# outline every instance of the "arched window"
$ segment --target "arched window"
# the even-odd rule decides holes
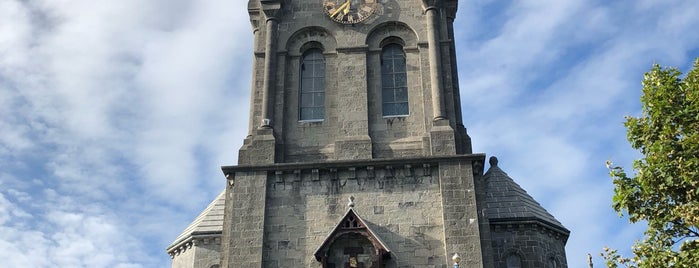
[[[547,268],[558,268],[557,261],[553,258],[549,258],[547,264]]]
[[[510,254],[506,259],[506,267],[509,268],[521,268],[521,260],[519,256],[515,254]]]
[[[382,112],[383,116],[403,116],[409,114],[408,95],[406,63],[406,58],[402,47],[398,44],[393,43],[383,47],[381,55],[382,101]]]
[[[301,64],[301,80],[299,102],[299,120],[324,120],[324,104],[325,98],[324,94],[325,72],[325,61],[321,50],[317,48],[311,48],[304,53]]]

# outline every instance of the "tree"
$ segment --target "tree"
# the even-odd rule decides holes
[[[699,266],[699,73],[699,58],[694,61],[693,69],[682,79],[681,72],[675,68],[663,68],[656,64],[651,70],[644,75],[641,101],[643,114],[639,117],[626,117],[627,137],[632,147],[640,151],[643,157],[633,162],[634,174],[630,177],[622,167],[615,166],[608,160],[607,165],[615,187],[612,205],[621,217],[625,212],[632,223],[647,222],[648,226],[641,241],[637,241],[632,248],[633,257],[623,257],[615,250],[605,248],[602,254],[608,266],[613,268],[622,265],[641,268],[650,267],[682,267],[695,268]]]

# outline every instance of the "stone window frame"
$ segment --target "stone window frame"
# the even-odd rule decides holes
[[[298,110],[298,120],[301,122],[319,122],[325,119],[326,71],[327,67],[322,44],[318,42],[312,41],[303,45],[301,48],[302,55],[299,61]],[[304,71],[308,68],[307,64],[312,64],[314,70],[317,67],[322,66],[322,74],[319,75],[314,72],[310,77],[304,77]],[[303,109],[320,109],[320,115],[316,116],[304,117]],[[304,94],[311,94],[311,104],[304,104]],[[310,86],[304,83],[304,81],[309,81],[304,78],[310,78],[311,85]],[[312,57],[312,56],[317,58],[307,60],[307,57]],[[321,98],[320,102],[315,98]],[[321,84],[321,86],[316,87],[317,84]]]
[[[304,51],[315,48],[321,49],[325,62],[326,68],[324,93],[325,91],[325,98],[324,107],[329,107],[331,100],[328,99],[328,95],[334,91],[333,86],[327,82],[333,79],[332,75],[326,67],[333,66],[337,47],[337,41],[335,37],[331,32],[324,28],[319,26],[307,26],[299,29],[288,37],[284,45],[287,59],[292,72],[296,72],[294,79],[299,79],[298,81],[289,84],[289,92],[295,92],[292,97],[289,113],[296,114],[298,124],[318,124],[319,127],[325,119],[317,120],[300,120],[300,113],[301,71],[300,69]],[[328,114],[331,110],[324,110],[324,117],[327,118],[332,115]]]
[[[376,83],[368,89],[371,90],[376,90],[375,95],[378,99],[375,108],[375,113],[386,119],[409,117],[416,107],[410,107],[417,104],[413,96],[414,92],[419,97],[422,86],[411,82],[413,75],[420,75],[409,68],[411,62],[420,57],[418,46],[418,33],[408,25],[402,22],[394,21],[389,21],[380,24],[371,29],[367,35],[365,43],[368,50],[368,57],[375,59],[368,62],[376,62],[380,66],[367,66],[367,68],[371,67],[375,67],[376,71]],[[396,44],[401,46],[406,59],[406,77],[408,104],[408,113],[403,115],[384,115],[383,106],[383,86],[381,82],[382,77],[381,60],[383,48],[392,44]]]
[[[504,259],[503,259],[507,268],[522,268],[523,260],[523,259],[519,254],[512,252],[514,253],[507,254]],[[510,257],[516,257],[518,262],[519,262],[517,266],[510,266],[510,265],[509,261]]]
[[[551,261],[553,261],[554,266],[552,267],[557,268],[564,267],[560,264],[563,263],[558,256],[553,255],[549,255],[547,259],[545,264],[547,268],[551,267],[549,265],[550,260]]]

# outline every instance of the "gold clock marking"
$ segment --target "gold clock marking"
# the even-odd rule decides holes
[[[348,0],[343,4],[332,14],[331,13],[331,17],[334,17],[341,12],[345,15],[348,13],[349,13],[351,5],[351,0]]]
[[[323,8],[328,17],[334,21],[345,24],[355,24],[363,21],[369,18],[373,14],[374,14],[377,8],[377,4],[376,0],[324,0]]]

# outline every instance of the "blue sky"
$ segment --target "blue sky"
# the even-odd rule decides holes
[[[0,258],[6,267],[169,267],[171,261],[163,249],[225,185],[219,166],[234,164],[247,128],[250,83],[252,35],[244,1],[132,0],[93,1],[81,0],[0,0],[0,249]],[[597,254],[604,245],[627,250],[644,228],[617,217],[610,207],[612,187],[603,163],[608,159],[626,167],[639,155],[628,146],[622,124],[624,115],[638,115],[641,77],[654,63],[688,70],[694,58],[699,56],[699,3],[693,0],[547,1],[532,0],[510,1],[463,0],[457,16],[456,37],[464,121],[473,140],[474,151],[497,156],[503,169],[573,232],[567,246],[569,267],[585,267],[585,254],[593,253],[597,266],[603,265]]]

